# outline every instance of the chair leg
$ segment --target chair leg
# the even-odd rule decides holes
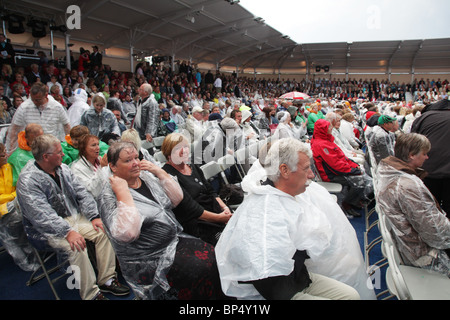
[[[50,275],[59,270],[60,270],[67,261],[65,261],[49,269],[44,264],[52,258],[56,256],[56,252],[52,252],[48,257],[43,258],[37,249],[33,248],[35,254],[40,264],[42,270],[42,274],[36,276],[36,274],[39,270],[34,271],[30,278],[25,285],[30,286],[39,281],[45,277],[54,295],[56,300],[61,300],[53,284],[61,278],[65,276],[65,274],[52,279]]]

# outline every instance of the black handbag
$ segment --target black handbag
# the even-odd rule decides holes
[[[226,205],[237,205],[241,203],[244,199],[244,193],[243,191],[240,187],[233,184],[226,184],[222,185],[219,192],[219,196]]]

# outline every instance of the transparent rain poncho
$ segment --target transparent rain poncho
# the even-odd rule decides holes
[[[383,159],[389,156],[394,155],[394,149],[396,137],[394,133],[388,132],[378,125],[373,128],[368,144],[371,153],[370,155],[372,164],[377,165]]]
[[[75,218],[75,222],[82,213],[89,221],[98,217],[97,204],[92,196],[72,172],[68,166],[63,163],[56,171],[60,181],[61,187],[59,187],[50,175],[37,167],[34,161],[29,161],[20,174],[17,184],[17,198],[24,220],[24,227],[30,241],[34,245],[40,248],[45,248],[48,241],[52,239],[58,239],[65,238],[71,229],[76,231],[76,225],[72,228],[64,218],[71,216]],[[61,256],[63,252],[58,252]]]
[[[375,190],[377,203],[386,215],[388,221],[392,227],[392,234],[404,263],[408,265],[425,268],[429,268],[450,276],[450,261],[443,249],[450,249],[450,222],[445,213],[437,205],[433,196],[422,181],[406,163],[394,157],[390,157],[380,162],[378,169],[378,176]]]
[[[123,275],[139,299],[156,299],[171,288],[165,277],[174,260],[178,240],[182,233],[182,229],[171,209],[182,200],[182,193],[181,189],[174,179],[168,179],[161,181],[149,172],[142,171],[140,175],[142,182],[146,184],[157,202],[148,199],[131,188],[130,191],[134,201],[135,207],[128,206],[121,202],[117,202],[116,196],[112,189],[110,184],[106,184],[98,203],[101,216],[106,230],[110,238],[120,264]],[[129,230],[131,225],[140,230],[137,235]]]
[[[16,265],[25,271],[36,271],[40,266],[31,246],[25,234],[22,220],[23,220],[21,213],[16,203],[16,199],[7,203],[7,213],[0,218],[0,239],[5,248],[14,261]]]
[[[74,91],[72,96],[73,102],[67,112],[71,127],[73,128],[75,126],[80,124],[80,120],[82,115],[85,111],[89,109],[89,105],[87,103],[87,99],[88,97],[86,91],[83,89],[79,88]]]
[[[306,250],[310,258],[305,261],[308,271],[330,277],[354,287],[359,293],[362,299],[375,299],[373,287],[366,270],[360,247],[355,232],[337,203],[325,189],[312,181],[306,192],[294,198],[270,186],[260,185],[267,177],[265,171],[257,160],[242,182],[242,189],[249,194],[230,220],[216,246],[216,253],[222,286],[225,294],[242,299],[263,299],[252,285],[239,283],[239,281],[248,281],[292,273],[294,264],[293,255],[296,250]]]

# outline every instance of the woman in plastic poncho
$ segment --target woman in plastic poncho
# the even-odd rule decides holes
[[[100,157],[100,151],[99,138],[94,135],[88,134],[81,137],[78,144],[79,158],[70,164],[70,168],[88,190],[96,199],[100,195],[105,178],[104,177],[106,173],[102,168],[108,165],[106,154]]]
[[[146,160],[139,161],[139,155],[133,143],[126,142],[117,142],[110,147],[107,155],[110,167],[113,174],[105,188],[99,202],[100,213],[105,227],[110,238],[121,266],[122,273],[138,299],[215,299],[223,297],[213,247],[198,239],[184,234],[171,209],[181,202],[183,194],[179,185],[172,177],[159,167]]]
[[[395,155],[382,159],[378,167],[378,180],[375,187],[376,195],[376,201],[385,213],[388,221],[391,225],[394,240],[405,264],[437,271],[450,277],[450,260],[448,255],[450,247],[450,222],[446,216],[445,212],[441,209],[433,196],[422,181],[426,173],[421,167],[428,158],[427,154],[431,148],[431,144],[425,136],[414,133],[398,135],[395,147]]]

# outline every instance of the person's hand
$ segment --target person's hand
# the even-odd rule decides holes
[[[153,140],[152,136],[150,134],[146,134],[146,139],[148,142],[152,142]]]
[[[128,190],[128,185],[127,181],[117,176],[111,176],[109,179],[113,191],[117,196],[117,194],[122,192]]]
[[[156,176],[162,172],[160,171],[162,171],[166,172],[161,168],[155,164],[147,160],[143,160],[145,159],[141,160],[140,165],[141,170],[149,171],[150,172]]]
[[[215,222],[224,223],[222,224],[227,224],[229,220],[232,216],[231,212],[228,208],[228,212],[227,214],[227,210],[225,210],[217,215],[216,219],[218,220]]]
[[[105,153],[101,159],[100,162],[101,167],[109,166],[108,165],[107,153]]]
[[[231,209],[229,207],[228,207],[221,208],[224,210],[223,213],[230,215],[232,214]]]
[[[105,232],[104,229],[102,221],[100,218],[95,218],[97,219],[93,219],[91,222],[95,230],[98,232],[100,228],[103,232]]]
[[[74,252],[76,250],[79,252],[84,251],[85,247],[86,249],[86,244],[85,240],[83,236],[77,232],[73,230],[71,230],[66,237],[66,239],[69,243],[71,248]]]

